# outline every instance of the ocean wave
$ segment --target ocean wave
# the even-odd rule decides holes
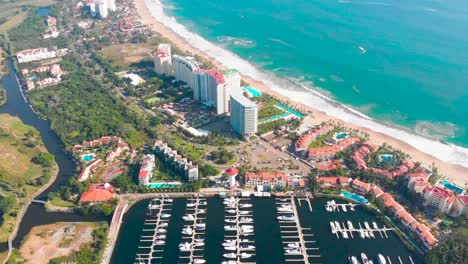
[[[308,87],[303,87],[304,89],[290,81],[276,77],[273,73],[262,71],[235,54],[221,47],[215,45],[198,35],[190,31],[184,26],[165,14],[163,6],[159,0],[146,0],[146,4],[155,19],[171,29],[200,50],[215,58],[222,63],[225,67],[238,69],[242,73],[263,82],[267,85],[274,91],[297,102],[319,109],[329,115],[353,124],[371,129],[377,132],[383,133],[403,141],[413,146],[421,151],[432,155],[443,161],[468,167],[468,149],[451,144],[447,144],[427,138],[393,126],[385,125],[352,108],[339,103]]]
[[[245,38],[236,37],[228,36],[219,36],[220,37],[217,37],[218,42],[219,42],[226,45],[233,45],[239,47],[247,48],[251,48],[256,46],[256,43],[252,40]]]
[[[414,129],[418,134],[438,140],[444,140],[456,136],[457,131],[461,129],[454,124],[449,122],[437,122],[421,121],[417,121]]]

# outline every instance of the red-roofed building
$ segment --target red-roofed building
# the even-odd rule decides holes
[[[156,73],[162,75],[171,76],[172,74],[172,60],[170,55],[163,51],[153,52],[154,65]]]
[[[408,181],[408,189],[409,189],[416,193],[422,193],[425,188],[429,186],[431,186],[431,184],[424,178],[411,177]]]
[[[102,202],[111,200],[115,195],[113,191],[114,191],[114,189],[110,184],[106,183],[101,183],[103,184],[91,184],[87,191],[83,192],[80,198],[80,202]]]
[[[149,184],[149,182],[153,175],[153,171],[155,164],[155,156],[152,154],[147,154],[143,159],[138,178],[139,182],[139,185],[145,185],[145,186]]]
[[[427,206],[432,206],[440,210],[440,212],[444,213],[448,213],[456,199],[456,198],[452,191],[448,190],[435,186],[427,186],[423,191],[423,196],[425,201],[424,205]]]
[[[338,186],[348,186],[349,184],[349,178],[347,177],[319,177],[318,176],[317,181],[321,186],[323,188],[334,188]]]
[[[449,214],[454,217],[457,217],[462,215],[466,216],[464,217],[468,216],[468,195],[461,195],[457,197],[456,198],[454,202]]]
[[[73,152],[78,153],[82,152],[83,148],[83,146],[81,145],[74,145],[72,149]]]
[[[288,183],[288,178],[289,178],[286,174],[277,172],[257,172],[259,173],[248,172],[245,176],[245,186],[248,188],[255,188],[259,186],[263,186],[263,189],[272,189],[276,187],[286,187]]]
[[[231,189],[237,188],[238,186],[238,184],[236,180],[236,176],[238,175],[239,171],[234,167],[229,167],[225,172],[225,173],[228,177],[228,182],[227,187]]]
[[[375,186],[376,187],[373,187],[372,191],[375,197],[377,198],[381,196],[384,192],[379,187]]]
[[[308,178],[307,178],[300,176],[292,176],[288,177],[288,183],[287,181],[288,187],[295,189],[298,188],[302,188],[308,186],[309,181]]]
[[[371,189],[371,185],[368,183],[363,182],[357,179],[356,179],[352,181],[352,188],[361,193],[368,193]]]
[[[329,161],[317,163],[315,164],[315,168],[319,171],[330,171],[338,168],[342,166],[340,161],[339,160],[335,160],[333,161]]]
[[[336,144],[335,145],[309,149],[308,153],[308,157],[312,160],[317,161],[324,161],[332,159],[336,156],[337,153],[348,148],[353,145],[359,142],[360,140],[359,138],[355,137],[350,137],[344,139],[340,141]]]
[[[311,130],[301,135],[295,144],[295,151],[297,152],[301,152],[307,150],[307,149],[311,143],[317,139],[317,137],[319,137],[325,135],[330,132],[334,129],[334,127],[329,125],[325,125]]]
[[[87,164],[82,170],[79,176],[78,176],[77,180],[81,182],[86,180],[91,177],[93,173],[97,170],[97,168],[104,164],[104,163],[105,162],[100,159],[94,159],[94,160]]]

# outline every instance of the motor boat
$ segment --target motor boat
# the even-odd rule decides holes
[[[363,231],[366,238],[370,238],[370,236],[368,232],[368,231],[365,230]]]
[[[206,263],[206,260],[202,259],[194,259],[193,262],[195,264],[202,264]]]
[[[246,217],[242,217],[239,219],[239,223],[252,223],[253,221],[253,219],[251,218]]]
[[[225,219],[225,222],[228,223],[235,223],[238,222],[234,219]]]
[[[375,238],[374,232],[372,231],[368,231],[369,234],[371,238]]]
[[[359,262],[355,256],[350,256],[352,257],[348,257],[349,261],[350,264],[359,264]]]
[[[342,204],[341,206],[343,211],[346,212],[347,212],[347,209],[345,204]]]
[[[189,203],[186,205],[188,208],[192,208],[196,206],[196,204],[194,203]]]
[[[378,260],[378,264],[386,264],[387,262],[385,258],[382,254],[378,254],[377,258]]]
[[[292,213],[293,211],[293,209],[291,208],[278,208],[278,212],[281,213]]]
[[[370,228],[371,230],[369,223],[368,222],[364,222],[364,224],[365,228],[369,230]]]
[[[164,200],[164,202],[171,203],[173,202],[173,199],[169,198],[168,198]]]
[[[255,227],[252,225],[241,225],[241,229],[252,229]]]
[[[242,208],[251,208],[252,206],[252,204],[246,203],[244,204],[240,204],[239,207]]]
[[[171,215],[166,213],[162,213],[164,214],[161,214],[161,218],[167,218],[171,217]]]
[[[194,228],[196,231],[201,231],[206,229],[206,225],[204,224],[196,224]]]
[[[373,222],[372,224],[374,228],[374,229],[378,229],[378,226],[376,222]]]
[[[348,228],[352,230],[353,229],[354,229],[352,224],[351,221],[348,220],[347,222]]]
[[[220,263],[222,264],[237,264],[237,262],[232,260],[227,260],[229,261],[224,261]]]
[[[350,203],[349,206],[350,204],[350,209],[351,211],[355,211],[354,205],[355,206],[354,204]]]
[[[148,206],[149,209],[157,209],[161,208],[161,206],[156,204],[151,204],[151,202]]]
[[[336,228],[333,222],[330,222],[331,231],[334,235],[336,232]]]
[[[159,226],[162,227],[167,227],[168,225],[168,223],[166,222],[161,223]]]
[[[180,243],[179,246],[179,250],[182,251],[189,251],[191,250],[191,246],[190,243],[186,242],[184,243]]]
[[[222,243],[223,248],[224,247],[235,246],[236,244],[236,240],[226,240],[229,242],[226,242]]]
[[[361,253],[361,259],[363,263],[364,264],[369,264],[369,260],[365,253]]]
[[[224,230],[227,231],[236,231],[237,229],[238,228],[234,225],[226,225],[225,227],[224,225]]]
[[[154,243],[156,245],[165,245],[165,241],[163,240],[155,240]]]
[[[165,233],[168,231],[166,229],[160,228],[161,229],[157,229],[157,233]]]
[[[302,254],[302,250],[299,248],[289,248],[284,251],[288,254],[293,254],[297,255]]]
[[[276,198],[281,202],[287,202],[287,199],[285,198]]]
[[[185,221],[194,221],[194,219],[195,219],[193,215],[189,214],[190,215],[186,215],[181,218]]]
[[[188,235],[192,235],[193,233],[193,231],[191,227],[187,227],[182,230],[182,234]]]
[[[234,253],[226,253],[228,254],[223,254],[223,257],[231,259],[233,259],[237,258],[237,255]]]
[[[158,235],[157,234],[156,239],[166,239],[166,235]]]
[[[205,201],[201,201],[200,200],[199,205],[207,205],[207,202]]]
[[[240,244],[240,246],[239,246],[241,250],[254,250],[255,248],[255,246],[251,245],[244,244]]]
[[[342,234],[342,235],[344,239],[348,239],[349,237],[347,231],[344,231],[343,229]]]
[[[325,206],[326,211],[331,212],[332,210],[331,206],[329,206],[331,205],[327,203]]]
[[[239,214],[242,215],[246,215],[250,213],[249,211],[239,211]]]
[[[232,214],[236,214],[236,210],[228,210],[225,212]]]
[[[300,246],[300,244],[296,242],[297,243],[291,243],[287,244],[287,247],[292,248],[299,248]]]
[[[243,253],[242,252],[240,256],[242,260],[243,259],[244,259],[252,257],[252,254]]]
[[[235,246],[226,246],[223,248],[227,251],[237,251],[237,247]]]
[[[194,245],[196,247],[200,247],[205,245],[205,243],[203,242],[195,242]]]
[[[277,218],[278,220],[287,221],[293,221],[295,220],[293,216],[281,215],[283,216],[278,216]]]
[[[360,237],[364,239],[365,237],[364,231],[361,229],[360,228],[359,233]]]

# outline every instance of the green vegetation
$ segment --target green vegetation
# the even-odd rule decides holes
[[[211,152],[210,155],[211,160],[212,160],[217,164],[232,164],[234,161],[235,156],[234,152],[230,151],[224,148],[218,148],[218,149]]]
[[[54,88],[35,90],[30,93],[32,103],[39,112],[47,116],[51,123],[51,128],[61,139],[67,145],[71,145],[84,140],[89,140],[112,134],[121,135],[134,147],[140,146],[144,143],[145,135],[140,131],[146,128],[150,125],[145,115],[137,112],[137,110],[128,106],[121,100],[106,90],[102,83],[90,77],[91,75],[82,68],[78,59],[72,56],[68,56],[63,64],[65,69],[70,72],[66,81]]]
[[[334,133],[336,133],[339,131],[336,127],[335,129],[324,135],[317,137],[315,141],[314,141],[309,144],[309,148],[318,148],[326,146],[325,141],[330,139],[333,137]]]
[[[468,259],[468,228],[459,228],[454,230],[449,234],[444,235],[440,240],[437,246],[430,250],[425,256],[425,263],[432,264],[444,264],[461,263],[465,263]]]
[[[101,262],[102,255],[107,243],[107,229],[106,225],[105,227],[100,227],[96,229],[92,232],[93,241],[91,243],[84,246],[80,248],[80,250],[68,256],[59,257],[54,259],[50,260],[49,264],[73,263],[82,264],[96,264]]]
[[[4,33],[22,23],[27,16],[29,10],[33,7],[46,6],[50,6],[56,2],[52,0],[0,0],[0,33]]]
[[[46,152],[40,137],[35,129],[22,123],[18,118],[5,114],[1,114],[0,117],[0,213],[1,220],[0,231],[0,241],[5,241],[14,227],[17,215],[22,205],[43,185],[48,182],[51,176],[54,159],[52,155]]]
[[[279,115],[284,113],[284,111],[273,105],[267,105],[263,106],[262,104],[262,108],[261,106],[258,113],[258,119],[268,118],[271,117]]]
[[[372,154],[368,161],[369,168],[370,167],[374,167],[379,168],[390,171],[394,169],[398,166],[402,164],[403,160],[409,157],[408,155],[400,150],[395,149],[387,144],[385,142],[382,146],[378,146],[380,147],[374,152]],[[386,161],[381,161],[379,156],[383,154],[389,154],[394,156],[391,160],[392,161],[384,162]]]

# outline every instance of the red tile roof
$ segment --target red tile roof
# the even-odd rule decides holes
[[[224,172],[229,176],[234,176],[238,175],[238,169],[234,168],[235,167],[231,167],[229,168]]]
[[[325,157],[325,158],[336,155],[339,152],[345,149],[358,142],[359,142],[359,138],[355,137],[350,137],[340,141],[336,144],[332,146],[328,146],[317,148],[313,148],[309,150],[309,157]]]
[[[464,195],[462,196],[458,196],[458,198],[460,201],[464,206],[468,206],[468,195]]]
[[[311,142],[312,142],[319,136],[324,135],[328,133],[334,129],[333,126],[326,125],[315,129],[310,130],[307,132],[301,135],[295,144],[295,148],[298,149],[307,149]]]
[[[367,193],[368,192],[371,190],[371,185],[368,183],[363,182],[357,179],[355,179],[354,181],[353,179],[352,185],[357,187]]]
[[[267,180],[273,182],[277,179],[280,180],[288,180],[288,176],[287,175],[283,173],[273,172],[257,172],[259,173],[248,172],[245,176],[247,180],[258,179]]]
[[[80,200],[82,202],[98,202],[107,201],[113,198],[114,197],[114,193],[113,192],[114,188],[109,184],[107,183],[103,183],[105,184],[91,184],[87,191],[86,191],[81,195]]]
[[[433,196],[434,196],[445,199],[449,199],[453,197],[454,196],[453,192],[436,186],[432,186],[432,187],[429,186],[424,189],[424,193],[430,192],[432,197]]]
[[[211,76],[215,79],[218,84],[222,84],[225,83],[224,77],[222,73],[216,71],[211,69],[197,69],[194,71],[199,72],[201,72],[207,74]]]

